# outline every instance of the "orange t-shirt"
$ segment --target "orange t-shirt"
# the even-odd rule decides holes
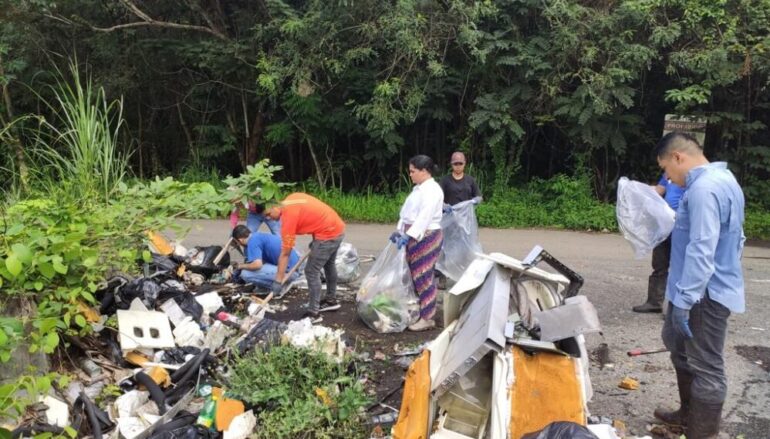
[[[315,240],[328,240],[336,238],[344,233],[345,225],[337,213],[331,207],[314,197],[304,193],[293,193],[285,198],[281,204],[281,225],[282,249],[290,249],[294,247],[296,242],[296,235],[305,234],[311,234]]]

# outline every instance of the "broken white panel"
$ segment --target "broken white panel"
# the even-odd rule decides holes
[[[431,382],[435,382],[438,378],[439,373],[448,347],[456,326],[458,325],[456,320],[450,324],[433,340],[429,343],[426,349],[430,351],[430,376]]]
[[[437,398],[447,391],[466,373],[490,351],[499,351],[505,348],[506,343],[504,330],[508,315],[510,292],[510,270],[499,266],[495,266],[461,315],[443,358],[436,380],[431,382],[431,390]]]
[[[212,313],[217,311],[224,306],[224,304],[220,296],[215,292],[212,292],[196,296],[195,295],[195,299],[203,308],[203,314],[207,316]]]
[[[48,424],[54,425],[62,428],[67,426],[70,424],[69,417],[69,408],[68,404],[60,400],[49,395],[45,395],[47,396],[40,398],[40,401],[45,404],[48,408],[45,413]]]
[[[489,254],[477,253],[477,256],[488,259],[513,270],[515,278],[524,273],[533,278],[548,282],[554,282],[560,285],[559,292],[567,287],[570,283],[569,279],[562,275],[557,273],[552,273],[536,267],[526,266],[519,260],[501,253],[494,252]]]
[[[590,363],[585,342],[585,335],[579,335],[575,337],[575,339],[578,345],[580,353],[580,358],[576,362],[576,367],[577,375],[582,385],[582,393],[584,404],[584,409],[586,413],[590,413],[586,404],[592,400],[593,394],[592,382],[589,373]]]
[[[513,357],[510,349],[506,349],[502,352],[496,353],[493,357],[493,367],[491,405],[489,429],[489,438],[506,438],[508,431],[511,411],[510,390],[512,388],[514,379],[513,372]]]
[[[155,311],[141,311],[119,310],[117,312],[119,338],[121,349],[125,351],[142,348],[159,349],[170,348],[175,347],[174,340],[170,325],[169,319],[164,313]]]
[[[444,298],[443,309],[445,325],[456,320],[459,316],[463,305],[471,295],[472,291],[481,286],[494,265],[492,261],[477,257],[469,266],[457,282],[447,293]]]
[[[601,327],[596,309],[585,296],[574,296],[565,300],[565,304],[560,306],[541,311],[535,311],[533,315],[539,324],[541,331],[540,339],[546,341],[557,341],[583,334],[601,332]]]
[[[117,419],[117,426],[121,436],[126,439],[134,439],[140,436],[150,425],[145,421],[138,417],[122,417]]]

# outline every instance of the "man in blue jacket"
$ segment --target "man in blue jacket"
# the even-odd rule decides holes
[[[737,181],[724,162],[710,163],[704,155],[701,147],[692,136],[678,132],[672,132],[663,137],[656,148],[658,163],[672,182],[686,189],[679,204],[673,232],[669,272],[666,291],[669,307],[662,332],[663,342],[670,352],[676,374],[681,403],[677,411],[655,410],[655,416],[669,424],[685,425],[687,439],[717,438],[727,386],[724,363],[724,348],[728,318],[732,312],[741,313],[745,311],[744,286],[741,263],[743,249],[744,195]]]

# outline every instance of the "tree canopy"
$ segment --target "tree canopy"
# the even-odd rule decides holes
[[[599,198],[610,197],[621,174],[652,181],[659,174],[651,152],[667,113],[698,115],[708,120],[705,150],[709,158],[729,161],[752,202],[770,204],[769,82],[770,78],[770,0],[387,0],[228,0],[100,1],[0,0],[0,121],[4,126],[23,115],[43,112],[35,95],[50,78],[49,72],[75,58],[112,99],[123,96],[125,123],[122,142],[137,175],[200,173],[212,169],[236,174],[264,157],[284,166],[285,180],[314,180],[320,188],[391,190],[405,184],[402,170],[409,156],[423,152],[446,164],[452,150],[465,150],[476,174],[495,192],[536,177],[549,177],[561,173],[590,175]],[[2,168],[20,172],[25,149],[31,147],[22,127],[35,122],[31,119],[0,132]]]

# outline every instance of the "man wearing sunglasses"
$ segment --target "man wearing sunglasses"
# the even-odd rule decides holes
[[[480,192],[474,178],[465,174],[466,159],[464,154],[458,151],[453,153],[451,157],[451,162],[452,170],[451,174],[444,176],[440,182],[440,186],[444,194],[444,213],[449,213],[452,206],[464,201],[473,200],[474,204],[479,204],[482,200]]]

